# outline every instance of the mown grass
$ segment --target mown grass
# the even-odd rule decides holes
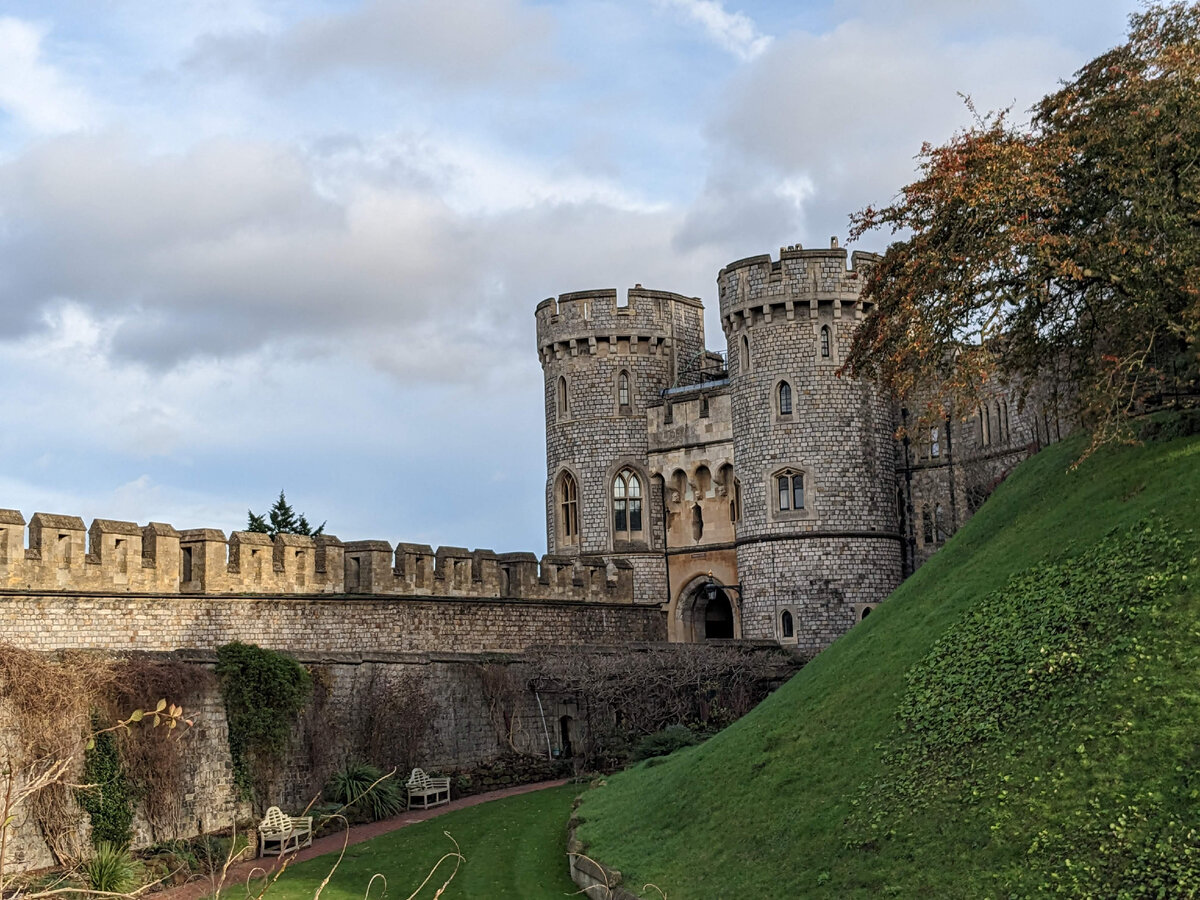
[[[614,777],[586,795],[580,810],[589,853],[625,873],[627,886],[653,881],[672,898],[940,896],[1002,897],[1054,891],[1078,897],[1122,867],[1141,873],[1120,890],[1151,896],[1194,896],[1169,883],[1174,876],[1200,879],[1200,840],[1189,850],[1173,844],[1200,820],[1200,575],[1196,527],[1200,522],[1200,440],[1191,438],[1099,452],[1074,471],[1068,467],[1083,446],[1078,440],[1050,448],[1021,466],[947,546],[866,620],[746,717],[706,743]],[[1124,643],[1097,638],[1088,620],[1078,635],[1046,631],[1085,662],[1073,677],[1052,678],[1015,706],[1019,714],[949,749],[956,717],[912,713],[922,703],[975,703],[1009,689],[988,685],[990,648],[977,643],[981,635],[1000,634],[998,654],[1039,653],[1040,647],[1020,647],[1023,628],[995,629],[971,616],[1041,616],[1045,602],[1060,604],[1064,621],[1071,622],[1072,584],[1086,581],[1089,551],[1127,554],[1132,578],[1087,581],[1086,592],[1152,588],[1120,621],[1104,621]],[[922,748],[897,712],[904,709],[935,730]],[[1169,583],[1155,584],[1153,574],[1175,560],[1179,571]],[[1150,550],[1137,543],[1147,522],[1158,536]],[[947,702],[956,677],[977,682]],[[1114,530],[1112,551],[1094,550]]]
[[[385,877],[388,898],[406,898],[416,889],[441,857],[455,848],[443,832],[451,834],[466,859],[442,897],[446,900],[481,897],[520,900],[561,897],[577,890],[567,875],[566,824],[578,787],[570,785],[523,794],[451,812],[347,848],[345,857],[321,895],[322,900],[362,900],[373,875],[380,873]],[[329,854],[292,866],[267,895],[274,900],[310,900],[337,857]],[[417,896],[421,900],[433,898],[454,865],[449,859]],[[383,885],[376,881],[370,897],[380,897]]]

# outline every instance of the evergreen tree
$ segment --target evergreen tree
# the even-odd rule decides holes
[[[268,534],[273,538],[278,534],[294,534],[314,536],[324,533],[325,521],[314,530],[304,514],[297,514],[286,499],[285,492],[281,490],[280,495],[266,516],[255,514],[252,510],[248,510],[248,518],[247,531]]]

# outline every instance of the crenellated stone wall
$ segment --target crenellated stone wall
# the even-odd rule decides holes
[[[36,512],[28,524],[29,548],[25,547],[25,519],[18,510],[0,509],[0,590],[205,595],[252,594],[299,595],[356,594],[620,603],[634,602],[634,566],[622,559],[596,556],[546,556],[539,560],[533,553],[509,553],[401,543],[394,547],[386,541],[360,541],[344,543],[334,536],[268,535],[254,532],[195,529],[181,531],[160,522],[140,527],[134,522],[96,519],[88,530],[79,517]]]

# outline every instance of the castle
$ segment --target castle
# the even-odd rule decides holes
[[[838,249],[791,248],[730,263],[717,276],[727,355],[706,349],[701,300],[642,288],[578,292],[543,301],[536,308],[537,347],[545,376],[547,555],[321,537],[277,535],[97,519],[88,527],[77,516],[0,510],[0,636],[26,651],[133,651],[197,670],[212,670],[215,648],[235,640],[293,654],[318,675],[322,692],[273,789],[272,800],[301,806],[321,788],[337,760],[363,754],[364,713],[401,691],[422,698],[421,736],[389,762],[465,771],[518,751],[525,760],[567,758],[592,735],[585,700],[535,681],[540,658],[583,659],[591,652],[687,661],[702,654],[771,657],[765,679],[785,678],[798,662],[779,645],[808,657],[851,628],[952,534],[1015,463],[1060,432],[1053,395],[1034,394],[1022,408],[999,386],[978,409],[915,428],[921,396],[897,402],[873,383],[838,373],[869,304],[861,298],[864,272],[877,257]],[[220,693],[208,682],[183,701],[199,715],[177,814],[157,821],[143,809],[137,823],[137,846],[229,826],[248,811],[232,781],[227,719]],[[38,868],[54,861],[42,832],[26,811],[10,842],[17,868]],[[498,719],[497,669],[517,686]],[[17,725],[0,708],[0,742],[11,742]],[[742,638],[729,648],[693,648],[683,643]]]
[[[734,261],[718,273],[720,314],[728,352],[707,350],[701,300],[642,288],[576,292],[545,300],[536,307],[537,348],[545,377],[547,554],[543,556],[367,540],[344,543],[334,536],[265,535],[96,519],[88,529],[79,517],[38,513],[27,523],[17,510],[0,510],[0,625],[29,649],[80,647],[158,650],[203,649],[253,634],[264,645],[286,650],[522,652],[529,644],[759,638],[816,653],[862,618],[960,526],[999,479],[1033,449],[1060,436],[1053,398],[1036,396],[1022,408],[999,386],[980,408],[894,439],[911,414],[874,383],[840,373],[855,330],[870,306],[860,295],[872,253],[847,254],[834,239],[828,249],[782,248],[776,261],[765,255]]]
[[[847,252],[833,238],[828,249],[781,248],[778,259],[760,255],[732,262],[717,274],[720,316],[728,350],[722,354],[706,349],[701,300],[635,286],[623,299],[613,290],[567,293],[537,306],[537,349],[544,371],[547,459],[547,542],[552,556],[626,561],[633,571],[634,603],[663,605],[671,641],[760,637],[816,653],[865,616],[954,532],[1017,461],[1062,431],[1054,398],[1035,395],[1018,413],[1016,399],[999,386],[965,419],[952,412],[928,427],[915,428],[916,416],[874,383],[840,373],[854,333],[871,305],[861,297],[865,268],[879,257],[855,251],[847,269]],[[905,400],[917,410],[923,398]]]

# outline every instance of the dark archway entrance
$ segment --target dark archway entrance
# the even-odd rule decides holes
[[[706,640],[719,639],[732,639],[734,635],[734,621],[732,607],[726,593],[718,589],[713,597],[708,600],[704,612],[704,636]]]

